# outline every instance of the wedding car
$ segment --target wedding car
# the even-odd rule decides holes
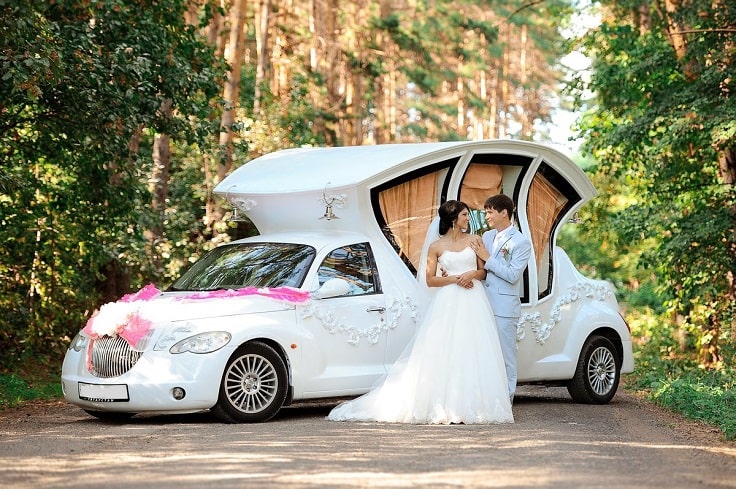
[[[473,209],[470,233],[485,231],[482,213],[484,199],[499,192],[511,196],[517,205],[515,225],[532,240],[533,252],[521,284],[522,315],[517,325],[518,383],[564,385],[575,402],[603,404],[615,397],[621,374],[634,371],[630,331],[620,312],[611,284],[583,277],[555,241],[561,228],[596,192],[586,175],[563,153],[541,144],[508,140],[405,144],[281,150],[252,160],[231,173],[214,189],[237,214],[246,215],[261,234],[225,244],[205,255],[163,292],[151,285],[100,308],[70,344],[61,369],[64,398],[98,418],[119,419],[142,413],[183,413],[209,410],[224,422],[258,422],[270,419],[283,407],[300,401],[353,397],[368,391],[400,354],[414,334],[421,313],[415,276],[426,232],[440,204],[449,199],[463,200]]]

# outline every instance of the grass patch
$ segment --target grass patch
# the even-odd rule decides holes
[[[631,326],[635,353],[635,372],[627,377],[626,388],[643,393],[648,400],[679,413],[690,419],[704,422],[720,429],[725,440],[736,440],[736,370],[732,367],[734,359],[733,345],[727,345],[721,352],[727,359],[719,369],[704,369],[694,359],[695,355],[683,339],[683,333],[670,323],[667,319],[645,310],[627,314],[627,320]]]
[[[59,382],[51,383],[42,382],[36,383],[32,383],[14,374],[0,374],[0,410],[19,405],[28,400],[58,398],[62,396],[61,386]]]
[[[62,398],[62,392],[60,380],[56,366],[52,369],[44,364],[26,366],[25,371],[32,374],[21,374],[10,371],[0,372],[0,410],[16,406],[30,400]]]
[[[691,419],[705,422],[720,427],[726,440],[736,440],[736,392],[728,382],[732,383],[733,379],[727,380],[725,384],[712,384],[713,377],[719,377],[712,374],[699,377],[690,375],[664,383],[661,388],[651,393],[651,397],[656,404],[667,407],[681,413]]]

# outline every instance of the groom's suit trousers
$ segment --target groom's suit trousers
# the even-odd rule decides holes
[[[511,398],[514,396],[517,382],[516,340],[518,318],[494,316],[498,332],[502,352],[506,369],[506,373],[508,381],[508,390]]]

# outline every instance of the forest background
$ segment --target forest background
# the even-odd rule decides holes
[[[151,282],[164,287],[203,253],[223,242],[257,232],[251,225],[230,221],[231,210],[212,195],[212,187],[236,167],[272,150],[307,145],[352,145],[426,141],[507,138],[553,142],[550,127],[554,111],[565,107],[580,114],[575,127],[580,161],[601,194],[580,212],[584,225],[564,226],[559,240],[586,275],[613,281],[635,339],[636,371],[624,385],[660,403],[719,426],[727,438],[736,438],[735,352],[736,306],[736,102],[736,3],[725,0],[636,0],[589,2],[570,0],[362,0],[0,0],[0,352],[0,408],[33,396],[59,396],[58,373],[67,344],[96,307]],[[590,68],[578,72],[563,63],[570,52],[586,54]],[[598,21],[589,30],[575,28],[592,17]]]

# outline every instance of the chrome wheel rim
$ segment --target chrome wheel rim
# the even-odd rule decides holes
[[[615,359],[611,350],[603,347],[599,347],[594,350],[588,363],[588,380],[593,391],[598,395],[605,395],[610,392],[613,387],[616,376],[616,368]]]
[[[278,376],[275,368],[267,359],[259,355],[249,354],[241,357],[234,361],[227,370],[225,378],[225,393],[231,405],[243,413],[257,413],[269,407],[275,399],[278,389]]]

